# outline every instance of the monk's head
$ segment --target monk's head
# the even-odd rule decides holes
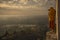
[[[55,9],[53,7],[49,7],[51,8],[47,10],[50,11],[50,9]]]

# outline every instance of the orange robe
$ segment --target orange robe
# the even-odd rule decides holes
[[[49,26],[51,30],[54,30],[55,24],[55,13],[56,13],[55,9],[50,9],[49,14]]]

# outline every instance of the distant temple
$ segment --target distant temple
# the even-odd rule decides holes
[[[50,7],[49,12],[48,16],[49,14],[49,26],[52,31],[54,31],[55,27],[56,27],[55,24],[56,12],[56,10],[52,7]]]

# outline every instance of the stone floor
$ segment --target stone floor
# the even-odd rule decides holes
[[[46,35],[47,35],[46,40],[57,40],[57,37],[55,32],[49,31],[51,32],[47,32]]]

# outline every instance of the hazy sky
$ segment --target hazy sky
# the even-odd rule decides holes
[[[0,0],[0,15],[48,15],[48,9],[51,5],[52,6],[55,8],[55,0]]]

